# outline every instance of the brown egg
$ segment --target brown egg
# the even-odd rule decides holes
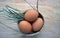
[[[33,31],[38,31],[42,28],[43,24],[43,20],[40,18],[38,18],[32,25]]]
[[[31,24],[29,22],[25,21],[21,21],[18,25],[19,28],[22,32],[27,33],[31,32],[32,28]]]
[[[24,16],[25,19],[30,22],[34,21],[38,18],[38,14],[37,10],[31,9],[29,10],[27,10]]]

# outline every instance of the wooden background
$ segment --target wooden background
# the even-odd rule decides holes
[[[40,34],[36,36],[34,36],[30,37],[32,36],[28,37],[22,36],[20,33],[13,30],[5,26],[6,25],[8,25],[13,28],[17,30],[18,30],[17,24],[14,22],[9,20],[5,20],[7,19],[1,17],[1,14],[0,17],[0,22],[4,22],[2,23],[4,24],[0,23],[0,38],[60,38],[60,0],[39,0],[39,10],[40,12],[43,16],[45,21],[44,26],[40,32]],[[0,9],[2,9],[6,6],[4,5],[9,5],[13,7],[18,9],[23,10],[31,9],[31,8],[28,4],[23,1],[25,0],[0,0]],[[31,6],[32,4],[34,8],[35,6],[34,5],[36,4],[36,0],[27,0],[30,4],[31,1]]]

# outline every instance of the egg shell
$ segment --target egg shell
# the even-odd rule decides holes
[[[29,22],[25,21],[21,21],[18,25],[19,28],[22,32],[27,33],[31,32],[32,28],[31,24]]]
[[[32,25],[33,31],[37,31],[41,30],[41,29],[43,25],[43,20],[40,18],[36,18],[38,19],[34,22],[33,23]]]
[[[31,22],[35,21],[38,17],[38,13],[37,10],[33,9],[28,9],[30,10],[27,10],[24,16],[24,17],[27,21]]]

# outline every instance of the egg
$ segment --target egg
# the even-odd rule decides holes
[[[42,28],[43,24],[43,20],[40,18],[36,18],[38,19],[34,22],[33,21],[32,27],[34,32],[35,30],[35,32],[40,30]]]
[[[19,29],[24,33],[28,33],[31,32],[32,28],[31,24],[28,22],[24,20],[22,21],[18,24]]]
[[[33,9],[28,9],[30,10],[27,10],[24,16],[25,20],[30,21],[28,22],[33,22],[34,21],[38,18],[38,14],[37,10]]]

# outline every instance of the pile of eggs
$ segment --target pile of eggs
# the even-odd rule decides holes
[[[26,11],[24,15],[24,20],[20,21],[18,25],[18,26],[21,31],[21,32],[26,33],[36,32],[40,31],[43,25],[43,19],[39,17],[38,18],[39,14],[38,11],[34,9],[30,9]]]

